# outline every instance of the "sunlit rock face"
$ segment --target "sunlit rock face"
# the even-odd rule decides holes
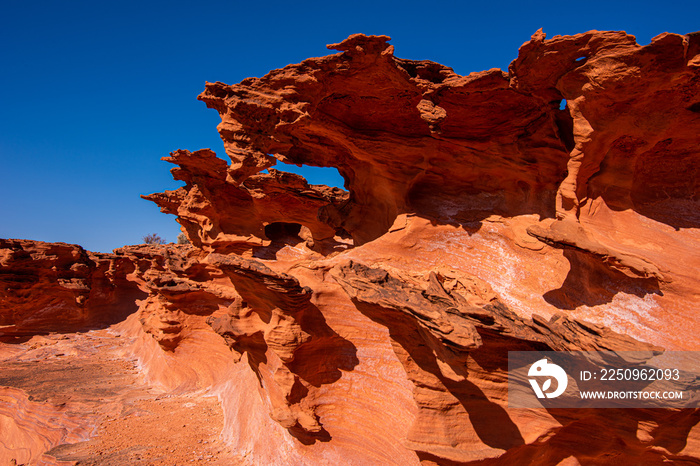
[[[136,300],[146,296],[129,277],[137,266],[130,258],[113,254],[92,253],[77,245],[24,240],[0,239],[0,336],[24,336],[50,332],[68,332],[118,323],[136,310]]]
[[[340,53],[301,62],[237,84],[209,83],[199,99],[221,114],[219,129],[230,164],[209,150],[172,152],[173,176],[186,184],[177,190],[143,196],[178,218],[191,246],[126,247],[98,257],[75,247],[11,241],[0,244],[3,287],[2,331],[13,336],[35,331],[69,331],[78,325],[119,323],[114,329],[133,340],[129,348],[151,383],[171,392],[211,391],[219,395],[224,412],[223,438],[235,451],[255,464],[650,464],[700,461],[700,416],[696,410],[507,409],[507,351],[530,350],[698,350],[700,234],[700,35],[662,34],[643,47],[624,32],[593,32],[549,39],[539,30],[524,44],[507,72],[495,69],[462,76],[437,63],[396,58],[388,37],[356,35],[328,47]],[[336,168],[345,180],[345,190],[309,184],[300,176],[271,169],[277,162]],[[119,304],[100,321],[92,293],[108,281]],[[39,289],[63,305],[64,322],[43,300],[29,306],[30,290]],[[38,274],[36,270],[54,265],[57,271]]]

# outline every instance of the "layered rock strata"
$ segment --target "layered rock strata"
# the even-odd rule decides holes
[[[219,395],[225,414],[223,438],[241,455],[263,464],[630,464],[697,463],[700,457],[700,415],[697,410],[511,409],[507,407],[507,351],[639,350],[653,354],[670,350],[697,350],[700,250],[700,152],[700,34],[662,34],[643,47],[624,32],[597,32],[547,39],[540,30],[523,46],[507,72],[495,69],[463,76],[437,63],[396,58],[388,37],[356,35],[328,47],[340,53],[301,62],[237,84],[209,83],[199,98],[222,115],[219,129],[230,164],[208,150],[172,152],[173,177],[186,183],[181,189],[144,196],[178,219],[192,246],[130,247],[97,257],[67,244],[55,272],[25,282],[59,296],[69,325],[110,324],[83,311],[104,276],[131,293],[130,315],[114,328],[135,340],[131,347],[150,383],[175,392],[206,390]],[[37,331],[66,330],[49,324],[58,315],[43,301],[30,308],[19,279],[46,262],[52,245],[7,242],[1,270],[18,291],[2,294],[4,333],[21,335],[37,321]],[[277,162],[336,168],[345,180],[345,190],[308,184],[302,177],[271,169]]]
[[[137,309],[136,300],[146,296],[129,277],[136,270],[136,264],[128,258],[111,254],[92,253],[76,245],[22,240],[0,239],[0,325],[0,335],[22,336],[52,332],[66,332],[113,324],[123,320]]]

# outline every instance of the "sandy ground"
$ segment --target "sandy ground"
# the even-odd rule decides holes
[[[53,435],[57,431],[63,432],[46,453],[30,464],[81,465],[181,465],[185,464],[228,465],[248,464],[234,454],[219,440],[224,420],[219,399],[206,393],[168,394],[149,386],[137,369],[136,361],[127,356],[126,347],[129,342],[108,330],[97,330],[84,333],[38,336],[27,339],[6,340],[0,344],[0,386],[20,389],[25,393],[31,406],[45,408],[47,403],[61,415],[52,420]],[[41,422],[23,427],[35,436],[48,437],[48,427]],[[67,443],[77,431],[88,432],[77,442]],[[19,461],[10,460],[10,464],[25,464]]]

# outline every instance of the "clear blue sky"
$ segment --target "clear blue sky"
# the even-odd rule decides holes
[[[481,1],[477,3],[428,1],[384,2],[380,1],[312,2],[295,1],[195,2],[5,1],[0,2],[0,237],[77,243],[92,251],[108,251],[121,245],[140,243],[144,234],[155,232],[173,242],[180,230],[175,220],[138,195],[178,188],[161,157],[178,148],[192,150],[209,147],[228,160],[216,131],[219,115],[195,99],[207,81],[237,82],[304,59],[329,54],[324,45],[342,40],[354,32],[391,35],[397,57],[428,59],[453,67],[460,75],[495,67],[506,69],[520,46],[541,26],[549,36],[598,30],[626,30],[644,44],[662,31],[685,33],[700,29],[700,2],[615,2],[609,1],[553,2]],[[324,182],[323,178],[311,177],[311,182]]]

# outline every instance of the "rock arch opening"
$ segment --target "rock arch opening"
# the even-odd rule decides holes
[[[273,242],[284,241],[290,239],[296,239],[301,240],[300,233],[302,229],[302,225],[298,223],[274,222],[264,226],[264,230],[266,237]]]
[[[307,165],[296,165],[284,163],[277,163],[273,168],[279,171],[297,174],[303,176],[310,185],[325,185],[331,187],[335,187],[347,190],[343,176],[339,172],[337,168],[333,167],[318,167]]]

